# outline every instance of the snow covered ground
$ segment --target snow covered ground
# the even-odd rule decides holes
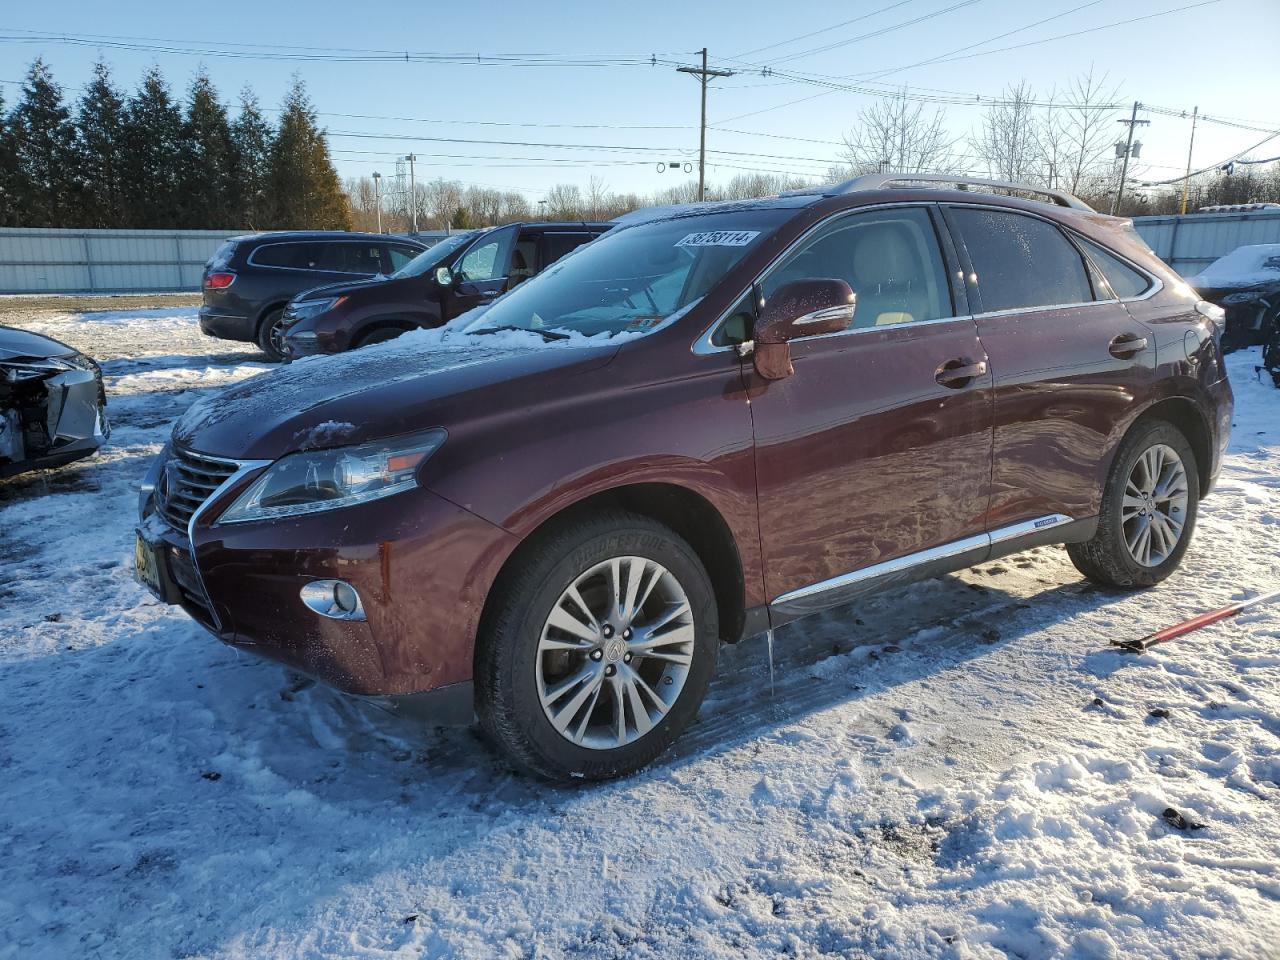
[[[55,316],[24,323],[103,358],[116,433],[100,456],[53,473],[0,483],[0,958],[135,957],[1028,957],[1272,957],[1280,937],[1280,607],[1263,608],[1142,656],[1122,656],[1105,645],[1280,583],[1280,392],[1253,379],[1256,351],[1230,357],[1239,414],[1224,478],[1205,506],[1184,572],[1147,594],[1107,594],[1082,582],[1059,549],[1043,548],[816,618],[779,632],[774,690],[761,641],[724,649],[721,674],[696,727],[652,769],[621,783],[561,789],[513,776],[468,730],[421,730],[220,645],[182,614],[154,603],[130,578],[136,485],[175,417],[198,397],[267,368],[252,350],[200,336],[191,310]],[[1170,805],[1203,828],[1181,832],[1160,819]]]

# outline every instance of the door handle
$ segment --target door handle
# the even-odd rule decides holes
[[[1130,359],[1148,348],[1148,339],[1131,333],[1125,333],[1117,336],[1110,341],[1108,349],[1110,354],[1117,359]]]
[[[935,380],[939,385],[954,389],[958,389],[968,385],[973,379],[986,375],[988,366],[985,360],[973,362],[969,361],[965,358],[956,358],[941,365],[935,373]]]

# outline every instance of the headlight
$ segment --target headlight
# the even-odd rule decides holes
[[[0,361],[0,380],[12,384],[32,380],[45,378],[75,368],[58,357],[40,360],[19,362],[15,361]]]
[[[416,487],[419,468],[447,437],[443,429],[428,431],[355,446],[295,453],[279,459],[239,497],[217,522],[232,523],[295,516],[345,507],[392,495]]]
[[[294,320],[310,319],[335,307],[347,299],[345,296],[335,297],[317,300],[295,301],[290,304],[288,311]]]

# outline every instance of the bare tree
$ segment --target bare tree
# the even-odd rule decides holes
[[[445,180],[441,178],[419,186],[418,206],[420,217],[420,228],[423,213],[431,229],[444,229],[452,225],[455,215],[463,206],[463,188],[458,182]]]
[[[370,177],[358,177],[345,180],[344,189],[347,195],[352,214],[352,228],[358,231],[375,232],[378,224],[374,183]]]
[[[601,178],[593,174],[588,181],[584,214],[588,219],[595,220],[601,219],[609,202],[610,194],[607,183]]]
[[[584,206],[581,189],[575,184],[556,184],[546,194],[546,213],[549,218],[555,220],[575,220],[582,219]]]
[[[1007,87],[1002,100],[994,103],[985,110],[978,131],[969,137],[970,147],[988,175],[998,179],[1032,183],[1046,183],[1049,176],[1048,163],[1043,154],[1044,140],[1031,86],[1025,80]]]
[[[1052,164],[1054,184],[1082,196],[1105,193],[1112,175],[1116,109],[1119,86],[1110,85],[1106,73],[1097,78],[1091,68],[1089,73],[1076,77],[1061,98],[1061,105],[1050,108],[1040,129],[1040,151],[1047,165]]]
[[[524,195],[516,191],[502,192],[497,222],[506,223],[527,220],[531,219],[531,204]]]
[[[857,124],[844,138],[845,147],[843,153],[847,166],[846,170],[833,169],[833,175],[840,176],[880,171],[909,173],[928,172],[950,172],[955,164],[953,149],[956,141],[947,130],[944,112],[940,109],[931,115],[925,115],[923,103],[912,103],[904,90],[897,95],[880,100],[860,113]]]

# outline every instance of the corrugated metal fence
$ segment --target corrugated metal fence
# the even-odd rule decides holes
[[[1268,243],[1280,243],[1280,211],[1226,213],[1159,216],[1134,218],[1134,226],[1142,237],[1163,260],[1184,276],[1194,275],[1220,257],[1241,246]]]
[[[198,291],[202,268],[223,240],[241,231],[184,230],[180,231],[152,230],[46,229],[13,228],[0,230],[0,293],[50,293]]]
[[[29,293],[52,293],[198,292],[203,267],[222,241],[247,230],[129,230],[0,228],[0,294]],[[422,233],[419,238],[430,241],[436,234]]]

